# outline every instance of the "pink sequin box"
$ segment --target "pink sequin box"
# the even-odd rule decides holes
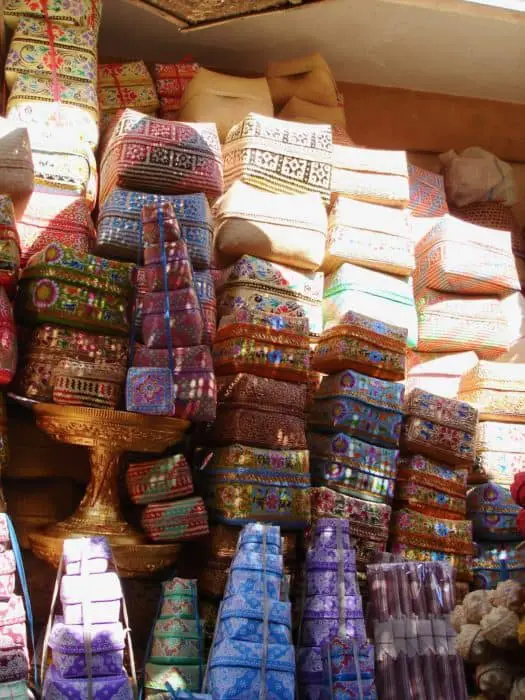
[[[9,597],[14,593],[15,583],[16,563],[14,554],[12,550],[6,550],[0,554],[0,597]]]

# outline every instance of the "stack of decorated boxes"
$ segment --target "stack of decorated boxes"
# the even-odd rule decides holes
[[[241,532],[236,554],[233,560],[224,597],[219,610],[215,634],[208,661],[207,678],[204,690],[209,692],[215,700],[250,700],[255,697],[278,697],[284,700],[295,700],[295,656],[292,640],[290,603],[287,599],[287,587],[284,575],[280,527],[257,524],[248,524]]]
[[[516,475],[525,467],[525,365],[521,363],[490,362],[482,360],[461,378],[459,393],[460,398],[472,404],[479,411],[480,419],[477,432],[477,444],[476,481],[481,482],[471,488],[467,496],[468,514],[473,522],[475,543],[474,584],[476,588],[495,588],[499,580],[515,579],[521,583],[525,583],[525,554],[517,547],[522,539],[516,521],[520,509],[512,499],[510,488]]]
[[[367,570],[370,603],[368,619],[373,636],[376,655],[376,677],[378,696],[383,700],[413,699],[430,700],[437,697],[458,700],[467,700],[468,696],[462,659],[456,651],[455,642],[456,634],[448,619],[455,606],[453,569],[445,562],[416,563],[412,561],[379,563],[370,565]]]
[[[135,689],[133,653],[129,636],[130,632],[125,603],[118,574],[110,569],[113,556],[106,538],[79,538],[65,541],[62,560],[64,575],[59,570],[57,586],[59,586],[62,615],[54,616],[56,600],[53,600],[48,626],[50,647],[52,651],[52,664],[47,669],[44,681],[43,696],[56,699],[87,696],[132,699]],[[127,645],[132,680],[124,666],[124,651]],[[123,614],[124,626],[121,621],[121,606]]]
[[[12,530],[9,526],[7,516],[3,513],[0,517],[0,674],[0,695],[18,700],[24,700],[29,697],[28,681],[29,671],[29,658],[27,642],[26,615],[25,605],[30,605],[23,571],[23,567],[17,542],[12,542]],[[25,604],[22,596],[15,594],[15,587],[17,570],[24,588]],[[32,625],[31,615],[29,606],[28,616]]]
[[[195,421],[213,420],[214,414],[209,407],[214,401],[215,383],[209,347],[213,340],[216,324],[215,292],[210,270],[211,262],[212,224],[209,202],[213,203],[223,190],[222,160],[216,128],[213,124],[187,124],[165,121],[127,108],[114,120],[105,137],[101,157],[101,182],[97,245],[97,252],[112,258],[139,263],[136,285],[138,291],[133,322],[136,343],[143,343],[142,324],[144,294],[152,290],[146,280],[141,241],[141,213],[144,206],[171,204],[183,239],[187,247],[191,264],[195,294],[185,310],[201,317],[202,337],[200,345],[185,346],[178,350],[175,358],[174,381],[178,404],[167,413],[181,418],[179,408],[192,404],[199,409],[191,418]],[[170,296],[180,297],[182,292],[174,287],[181,276],[188,275],[188,262],[177,256],[181,243],[167,241],[165,250]],[[150,344],[144,350],[152,366],[168,370],[170,362],[169,353],[156,348]],[[149,260],[157,269],[150,279],[158,293],[163,291],[163,264],[159,257],[163,251],[157,244],[157,258]],[[175,318],[171,322],[171,330],[175,334]]]
[[[416,343],[416,319],[409,276],[415,267],[414,247],[408,228],[406,207],[409,199],[406,153],[368,150],[334,143],[332,190],[332,205],[328,225],[327,252],[323,269],[328,273],[325,281],[323,306],[324,332],[313,356],[313,369],[327,375],[321,380],[309,417],[309,440],[315,484],[322,488],[313,490],[313,519],[336,511],[350,518],[352,536],[357,537],[357,567],[362,570],[377,552],[385,549],[395,480],[402,412],[403,388],[398,382],[404,379],[407,346]]]
[[[376,699],[374,680],[374,648],[367,644],[362,602],[357,582],[355,550],[350,546],[349,522],[341,519],[320,518],[314,527],[311,545],[306,555],[304,596],[301,602],[301,622],[299,628],[297,665],[299,698],[305,700],[321,700],[334,697],[360,697],[364,700]],[[327,661],[331,665],[330,669],[326,668]]]
[[[97,95],[97,40],[102,8],[101,0],[84,0],[73,4],[64,0],[51,3],[33,3],[28,0],[9,0],[4,6],[4,18],[14,30],[5,65],[5,79],[10,92],[6,110],[7,119],[14,125],[24,125],[28,128],[34,167],[34,192],[17,210],[17,221],[21,247],[22,266],[48,243],[57,242],[70,247],[80,254],[88,253],[95,236],[90,214],[96,204],[97,192],[97,171],[94,153],[99,137],[99,109]]]
[[[211,517],[226,526],[239,526],[251,519],[279,523],[284,530],[304,529],[310,517],[309,463],[305,431],[305,410],[310,361],[310,342],[315,342],[322,330],[322,273],[317,272],[324,258],[327,219],[325,206],[329,203],[332,141],[330,127],[286,122],[252,113],[229,131],[223,150],[227,191],[216,207],[215,249],[217,266],[221,268],[217,276],[219,326],[214,347],[214,360],[218,386],[217,423],[205,437],[207,444],[216,448],[212,459],[203,471]],[[214,540],[219,548],[210,552],[211,568],[221,568],[220,553],[234,554],[227,527],[223,527]],[[293,535],[286,533],[285,558],[293,562]]]
[[[175,578],[162,583],[162,595],[159,607],[159,613],[152,630],[149,654],[145,668],[145,698],[157,697],[168,689],[168,685],[173,692],[181,691],[199,692],[204,680],[205,665],[204,656],[204,634],[203,621],[200,619],[196,580]]]
[[[406,415],[402,435],[403,458],[400,462],[395,494],[395,506],[391,526],[391,551],[409,560],[422,561],[445,561],[455,568],[458,581],[463,582],[463,590],[472,578],[472,523],[466,519],[466,486],[468,470],[472,468],[475,457],[475,437],[478,418],[477,411],[467,403],[431,394],[420,389],[412,389],[406,400],[405,411]]]

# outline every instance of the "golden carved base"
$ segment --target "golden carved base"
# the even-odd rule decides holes
[[[118,484],[120,461],[123,453],[128,451],[154,453],[161,453],[170,446],[181,440],[189,425],[187,421],[164,417],[149,416],[113,410],[63,406],[52,404],[37,403],[32,406],[38,426],[56,440],[69,444],[86,446],[90,453],[91,476],[85,495],[75,513],[66,520],[29,535],[34,554],[57,566],[62,550],[63,539],[88,535],[106,535],[111,543],[119,567],[123,576],[141,576],[154,573],[173,564],[180,550],[180,545],[151,545],[145,536],[125,521],[121,512],[118,493]]]

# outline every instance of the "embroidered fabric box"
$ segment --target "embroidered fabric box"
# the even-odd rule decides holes
[[[0,190],[3,194],[11,196],[15,204],[22,199],[26,198],[33,191],[34,177],[34,170],[32,158],[31,147],[28,131],[20,125],[11,123],[6,119],[0,117],[0,163],[1,167],[0,184]]]
[[[63,576],[60,588],[60,597],[62,602],[64,623],[68,625],[84,624],[83,610],[83,601],[90,600],[90,616],[92,624],[105,623],[115,623],[119,621],[122,592],[120,581],[115,572],[92,575],[89,578],[89,583],[87,587],[84,577],[72,575]]]
[[[103,365],[66,359],[60,361],[53,372],[52,378],[53,386],[53,401],[58,404],[68,405],[89,406],[97,408],[117,408],[123,396],[123,389],[126,373],[125,369],[120,364],[107,364]]]
[[[352,690],[359,692],[358,687],[362,684],[367,688],[365,696],[368,700],[376,698],[374,683],[374,671],[375,667],[374,646],[367,644],[359,645],[354,640],[338,637],[324,645],[321,650],[323,671],[325,680],[325,688],[329,691],[331,685],[336,697],[345,690],[350,694]],[[329,684],[326,679],[331,679]]]
[[[279,194],[300,194],[310,192],[320,193],[324,203],[329,204],[332,172],[332,137],[330,125],[319,125],[301,124],[275,119],[250,112],[246,118],[231,129],[226,138],[223,148],[225,188],[230,187],[236,179],[262,190]]]
[[[62,618],[57,617],[54,622],[49,641],[53,657],[53,664],[57,671],[65,678],[82,678],[87,676],[86,654],[83,625],[64,625]],[[122,673],[125,641],[124,629],[121,623],[96,625],[91,630],[91,637],[92,661],[91,672],[93,676],[117,676]]]
[[[410,201],[408,175],[408,166],[405,152],[368,149],[334,144],[333,156],[332,192],[366,202],[401,208],[405,208]]]
[[[20,624],[25,624],[26,618],[23,597],[16,595],[10,595],[8,596],[3,596],[0,600],[0,626],[5,627],[16,626]]]
[[[19,393],[30,398],[50,402],[52,398],[52,373],[58,362],[63,359],[77,359],[81,361],[104,364],[118,364],[125,369],[127,363],[128,351],[128,340],[90,333],[65,327],[45,324],[34,329],[31,334],[22,368],[18,378]]]
[[[36,191],[31,195],[19,220],[17,226],[20,238],[22,268],[26,266],[28,261],[34,254],[39,252],[52,243],[58,243],[74,250],[81,255],[88,253],[95,234],[92,220],[84,196],[43,192]]]
[[[394,494],[394,486],[397,469],[398,451],[372,445],[342,433],[331,435],[309,432],[308,441],[312,462],[312,477],[315,484],[321,486],[328,486],[344,494],[379,502],[390,502]]]
[[[498,583],[509,579],[518,581],[521,585],[525,584],[525,553],[514,543],[500,543],[491,542],[481,544],[476,542],[473,566],[473,588],[478,589],[495,589]]]
[[[194,289],[191,287],[168,292],[169,322],[173,346],[181,347],[201,345],[202,341],[203,323],[198,297]],[[166,294],[162,292],[149,292],[143,299],[142,335],[146,346],[152,348],[166,348],[168,344],[165,315],[166,301]]]
[[[169,502],[161,504],[148,504],[142,514],[141,525],[148,536],[155,542],[171,542],[192,539],[209,533],[207,513],[201,498],[195,497],[173,502]]]
[[[219,140],[224,143],[230,129],[252,112],[273,118],[273,105],[266,78],[246,78],[218,73],[201,67],[184,91],[181,100],[179,117],[182,121],[195,122],[216,122]]]
[[[48,322],[74,326],[81,325],[83,330],[104,331],[125,336],[129,330],[127,315],[127,303],[131,288],[132,265],[112,261],[90,255],[78,256],[70,249],[58,244],[51,244],[34,256],[24,271],[20,286],[19,312],[26,321]]]
[[[151,662],[166,666],[170,664],[174,664],[181,665],[198,663],[200,655],[200,649],[202,642],[197,638],[160,638],[154,637],[152,644],[150,658]]]
[[[99,64],[97,86],[100,105],[101,110],[108,114],[116,114],[120,109],[131,108],[141,113],[154,114],[159,106],[159,101],[151,75],[143,61],[134,61],[132,62]]]
[[[204,194],[164,195],[114,188],[100,207],[97,230],[97,253],[133,262],[137,262],[141,225],[142,206],[168,203],[173,206],[182,237],[186,243],[194,269],[208,268],[211,264],[212,233],[213,229],[211,210]]]
[[[180,61],[182,62],[171,64],[155,63],[152,68],[156,89],[161,101],[161,115],[165,118],[176,118],[180,105],[182,97],[187,87],[199,69],[199,64],[189,61]]]
[[[415,388],[407,398],[406,406],[407,420],[404,427],[403,440],[406,447],[413,453],[420,453],[429,457],[454,465],[471,466],[476,456],[475,435],[478,419],[478,411],[466,402],[443,398]]]
[[[200,690],[204,674],[204,668],[200,664],[192,665],[179,665],[167,666],[148,662],[145,666],[144,684],[146,689],[161,691],[165,691],[167,682],[173,691],[183,690],[184,691],[196,691]]]
[[[89,537],[87,538],[73,538],[65,540],[63,546],[63,557],[66,575],[79,575],[81,572],[81,564],[83,563],[88,573],[91,574],[106,573],[108,567],[108,563],[111,558],[111,551],[106,537]]]
[[[219,318],[240,308],[247,308],[252,311],[304,318],[308,319],[310,335],[319,336],[322,331],[322,309],[323,281],[324,277],[322,273],[306,273],[251,256],[245,255],[223,274],[217,285]]]
[[[53,664],[47,670],[42,693],[50,700],[61,700],[65,697],[71,696],[82,697],[87,695],[89,678],[65,678]],[[123,669],[118,675],[94,677],[91,681],[92,685],[92,692],[94,700],[130,700],[134,697],[130,680]]]
[[[213,422],[216,414],[217,392],[212,360],[210,351],[208,347],[202,345],[190,347],[178,347],[173,349],[174,382],[176,389],[173,412],[175,417],[191,420],[197,422]],[[165,368],[169,366],[167,349],[152,349],[137,343],[132,363],[136,367],[156,367]]]
[[[516,525],[516,520],[521,508],[515,504],[509,490],[494,483],[477,485],[467,492],[467,501],[468,517],[472,519],[475,539],[482,541],[520,541],[521,537]]]
[[[404,509],[393,512],[390,528],[392,539],[398,544],[452,554],[469,556],[473,555],[472,532],[472,522],[468,520],[451,520],[440,517],[438,518]]]
[[[31,144],[34,172],[35,187],[44,192],[55,192],[83,196],[91,210],[95,207],[97,195],[97,168],[95,158],[91,146],[79,140],[76,134],[63,128],[58,133],[55,127],[47,127],[35,125],[27,125]]]
[[[13,203],[11,197],[7,195],[0,195],[0,285],[4,287],[9,295],[13,294],[16,288],[20,266],[20,242],[15,219],[15,213]]]
[[[338,324],[324,331],[314,351],[311,367],[318,372],[332,373],[352,369],[387,380],[399,380],[405,378],[406,329],[381,322],[369,317],[350,311],[343,316]]]
[[[395,498],[401,506],[433,516],[460,520],[466,518],[466,489],[467,471],[449,469],[432,460],[419,455],[415,455],[410,458],[403,458],[398,461],[398,469]]]
[[[9,384],[13,378],[17,367],[17,339],[12,305],[11,304],[3,287],[0,287],[0,385]]]
[[[189,465],[182,453],[168,457],[151,461],[134,463],[130,464],[126,473],[126,482],[129,494],[134,503],[145,504],[171,499],[177,497],[189,495],[193,492],[193,483]]]
[[[389,324],[394,320],[396,325],[407,329],[407,340],[409,347],[416,347],[418,335],[417,319],[411,281],[409,278],[399,277],[368,269],[345,262],[337,271],[326,277],[324,289],[323,314],[325,328],[330,327],[340,322],[345,314],[356,309],[362,314],[382,323]]]
[[[340,620],[336,617],[334,618],[329,618],[310,620],[304,620],[302,626],[302,644],[306,647],[320,647],[324,644],[329,642],[332,638],[339,634],[353,638],[362,644],[366,639],[366,630],[363,618],[349,617]]]
[[[323,595],[314,595],[306,597],[303,609],[303,622],[309,620],[339,619],[340,616],[345,618],[362,619],[363,615],[361,596],[348,594],[343,596],[322,594]]]
[[[24,680],[20,680],[21,681],[3,682],[0,690],[0,697],[4,700],[26,700],[29,694],[28,683]]]
[[[525,363],[515,363],[517,364],[481,361],[463,376],[460,384],[459,399],[471,403],[479,412],[480,419],[505,422],[512,421],[518,423],[525,423]]]
[[[217,205],[215,236],[215,249],[221,255],[234,259],[247,254],[280,263],[315,271],[321,266],[325,253],[325,241],[327,229],[327,220],[326,211],[319,193],[293,194],[273,194],[263,191],[237,180],[232,185]]]
[[[476,435],[476,452],[477,456],[476,465],[489,481],[493,481],[502,486],[510,487],[516,474],[525,470],[525,425],[518,424],[486,421],[479,423]]]
[[[15,30],[10,46],[5,65],[5,77],[7,85],[11,89],[19,75],[41,75],[58,78],[72,78],[82,81],[95,83],[97,73],[97,34],[92,28],[67,26],[57,22],[34,18],[22,17]],[[50,32],[53,37],[52,48],[49,41]]]
[[[165,243],[164,250],[166,258],[167,289],[173,291],[194,285],[194,277],[185,241],[178,240]],[[160,245],[148,245],[144,250],[144,259],[145,265],[144,270],[147,293],[164,291],[164,267],[162,263],[162,249]]]
[[[176,593],[163,593],[162,605],[159,614],[159,620],[163,622],[167,620],[170,624],[173,619],[190,620],[195,621],[198,613],[196,605],[196,594]]]
[[[410,275],[415,268],[414,245],[407,223],[407,212],[338,196],[329,215],[326,258],[323,267],[324,271],[332,271],[345,262],[355,263],[365,267],[399,275]]]
[[[213,348],[214,366],[217,374],[231,374],[237,372],[252,372],[257,375],[295,382],[306,382],[309,365],[310,354],[308,336],[308,324],[304,318],[285,317],[275,314],[266,314],[258,312],[250,312],[246,309],[238,309],[231,314],[223,316],[219,324]]]
[[[208,683],[212,696],[228,700],[251,700],[261,694],[261,683],[265,682],[266,690],[262,692],[268,699],[295,700],[295,659],[293,645],[268,644],[266,651],[261,644],[225,639],[215,645],[210,655]],[[265,672],[261,671],[264,658],[266,661]]]
[[[18,76],[9,96],[6,109],[6,115],[9,120],[27,125],[42,125],[48,129],[63,128],[91,147],[96,148],[99,138],[99,107],[96,89],[91,82],[83,82],[75,78],[66,78],[58,79],[54,82],[52,78],[40,75],[34,75],[23,73]]]
[[[443,176],[439,174],[429,171],[409,163],[408,168],[410,199],[409,208],[412,216],[417,217],[441,217],[448,213],[448,207],[447,203]]]
[[[260,406],[234,406],[223,404],[218,407],[215,423],[206,434],[207,444],[226,445],[242,441],[246,445],[277,450],[302,450],[306,448],[306,442],[304,416],[294,408],[289,407],[287,412],[280,404],[273,411],[270,407]]]
[[[424,353],[409,351],[407,357],[408,376],[405,385],[405,390],[407,394],[415,388],[448,398],[457,399],[461,376],[477,364],[478,360],[476,353],[472,351],[455,353]]]
[[[174,410],[175,396],[175,388],[172,373],[169,369],[154,367],[137,368],[132,366],[128,371],[126,379],[126,411],[152,415],[171,416]]]
[[[394,447],[398,445],[403,417],[402,411],[404,392],[402,384],[376,379],[350,369],[323,378],[318,390],[309,415],[309,424],[316,429],[334,432],[343,431],[348,434],[372,443],[388,447]]]
[[[264,621],[263,600],[253,596],[243,597],[233,595],[224,600],[221,607],[218,632],[216,639],[217,644],[226,639],[247,642],[263,643],[264,635]],[[267,633],[268,645],[278,644],[285,645],[292,643],[291,619],[291,603],[275,600],[269,600],[267,604],[268,626]]]
[[[7,682],[27,680],[29,672],[29,664],[27,648],[18,648],[2,649],[0,652],[0,681],[2,685]]]
[[[473,350],[482,358],[489,359],[497,357],[508,349],[510,342],[508,324],[501,301],[494,297],[462,297],[426,289],[417,297],[416,304],[419,324],[417,350],[423,352],[456,352]]]
[[[203,344],[211,346],[215,339],[217,323],[217,310],[215,288],[212,273],[208,270],[198,270],[194,272],[194,284],[200,304],[203,318]]]
[[[489,294],[502,295],[512,290],[517,290],[521,288],[512,251],[511,233],[500,231],[495,237],[493,229],[467,223],[446,214],[432,229],[428,234],[419,241],[416,248],[417,262],[416,284],[418,288],[428,287],[443,291],[464,294]]]
[[[253,520],[277,523],[287,528],[304,528],[310,517],[310,484],[308,452],[304,450],[280,451],[254,448],[239,444],[235,444],[228,447],[215,449],[212,460],[207,468],[207,480],[208,502],[210,510],[217,519],[231,525],[239,525]]]
[[[65,3],[60,0],[53,2],[47,2],[44,10],[40,3],[36,4],[30,0],[8,0],[4,9],[4,17],[8,26],[12,28],[16,27],[21,18],[46,19],[57,22],[61,25],[71,25],[77,27],[89,27],[97,33],[100,25],[102,7],[102,0],[72,0],[72,2]]]
[[[203,192],[212,201],[223,193],[223,177],[221,152],[215,124],[190,124],[179,122],[167,122],[126,108],[112,129],[102,154],[100,170],[100,201],[102,206],[115,186],[133,190],[160,192],[164,194],[176,194]]]

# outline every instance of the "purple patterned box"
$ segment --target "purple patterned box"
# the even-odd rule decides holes
[[[334,596],[338,595],[340,575],[338,571],[331,570],[331,571],[315,570],[307,571],[306,588],[306,595],[309,596],[321,595]],[[341,581],[344,585],[344,590],[347,595],[360,595],[355,572],[344,571]]]
[[[71,700],[82,700],[88,697],[88,678],[64,678],[52,664],[48,669],[44,682],[42,696],[47,700],[63,700],[67,698]],[[120,674],[109,676],[92,678],[93,700],[133,700],[133,694],[130,680],[123,670]]]
[[[86,573],[93,574],[103,573],[107,571],[109,561],[111,558],[111,549],[107,539],[104,537],[89,537],[84,538],[73,538],[64,541],[63,550],[63,556],[65,567],[66,575],[78,575],[81,571],[81,565],[83,561]]]
[[[350,533],[349,522],[340,518],[321,518],[316,522],[313,532],[312,545],[315,549],[320,548],[337,549],[338,545],[344,549],[350,549]]]
[[[341,557],[336,549],[311,548],[307,551],[306,560],[306,571],[316,570],[333,571],[338,571],[340,566],[339,560],[342,559],[342,563],[345,571],[355,571],[356,567],[356,554],[354,549],[347,550],[343,550]]]
[[[348,618],[344,621],[341,630],[338,618],[326,619],[304,620],[302,625],[301,634],[301,645],[306,647],[311,646],[320,646],[338,635],[352,637],[361,642],[366,641],[366,633],[364,619]]]
[[[342,681],[357,681],[357,665],[362,680],[374,678],[375,660],[375,651],[373,646],[369,644],[360,644],[352,639],[337,637],[321,647],[321,654],[325,677],[331,676],[333,680]]]
[[[297,669],[298,683],[305,686],[323,684],[323,665],[320,647],[300,647],[297,653]]]
[[[60,589],[60,596],[62,604],[64,621],[66,625],[83,623],[83,603],[90,602],[90,622],[94,624],[114,623],[119,621],[122,592],[120,581],[115,572],[90,575],[89,577],[65,575],[62,579]]]
[[[62,676],[69,678],[80,678],[87,676],[86,659],[86,652],[84,640],[84,625],[65,625],[62,617],[56,617],[48,644],[52,650],[53,664]],[[95,624],[90,626],[92,653],[92,675],[97,676],[103,676],[118,675],[122,672],[125,641],[124,629],[121,622],[110,624]]]
[[[356,619],[363,618],[362,600],[360,595],[344,595],[341,601],[338,596],[319,595],[315,595],[306,598],[304,602],[303,613],[303,621],[308,620],[337,619],[341,616],[347,619]],[[340,602],[342,603],[342,610],[340,610]]]

